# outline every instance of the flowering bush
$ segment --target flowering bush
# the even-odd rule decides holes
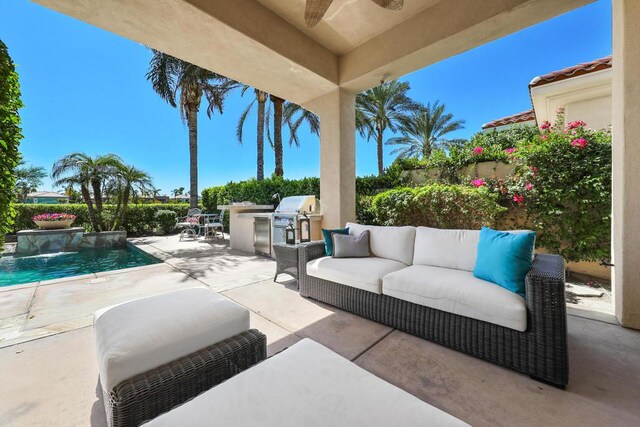
[[[507,192],[515,204],[520,204],[525,207],[534,228],[539,231],[538,241],[541,246],[554,253],[560,253],[569,261],[610,259],[611,195],[611,132],[588,129],[585,121],[577,120],[564,125],[564,114],[560,109],[557,122],[553,126],[543,123],[540,137],[520,146],[515,156],[516,170]]]
[[[46,213],[33,216],[32,219],[35,222],[46,222],[67,221],[74,221],[76,218],[76,216],[72,214],[60,213]]]

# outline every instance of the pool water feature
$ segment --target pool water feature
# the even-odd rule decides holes
[[[124,248],[103,248],[83,249],[76,252],[62,252],[31,256],[7,255],[0,257],[0,287],[15,285],[86,274],[160,263],[161,261],[128,243]]]

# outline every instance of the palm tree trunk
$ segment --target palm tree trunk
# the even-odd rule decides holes
[[[87,207],[89,219],[95,231],[101,231],[101,229],[97,219],[90,193],[86,185],[81,185],[81,193]]]
[[[275,165],[274,175],[282,177],[284,175],[283,164],[283,156],[282,133],[282,116],[284,99],[271,95],[271,99],[274,105],[274,143]]]
[[[380,176],[382,175],[384,171],[383,156],[383,132],[379,129],[377,129],[377,148],[378,170],[378,175]]]
[[[102,212],[103,214],[103,207],[102,192],[101,183],[100,179],[96,178],[91,178],[91,184],[92,188],[95,202],[95,214],[98,225],[99,223],[100,229],[96,231],[101,231],[106,228],[104,222]]]
[[[256,177],[258,181],[264,180],[264,131],[265,113],[266,93],[256,89],[256,95],[258,103],[258,110],[257,114],[258,118],[257,129],[257,170]]]
[[[197,109],[187,107],[187,119],[189,135],[190,168],[190,208],[198,208],[198,162],[197,129]]]

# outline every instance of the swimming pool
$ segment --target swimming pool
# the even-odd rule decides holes
[[[86,274],[160,263],[161,261],[130,244],[126,248],[116,249],[88,249],[75,252],[61,252],[49,254],[30,256],[21,256],[9,255],[0,257],[0,287],[8,286]]]

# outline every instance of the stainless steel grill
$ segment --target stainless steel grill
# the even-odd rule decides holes
[[[304,213],[311,214],[318,213],[318,205],[314,195],[306,195],[304,196],[298,196],[286,197],[281,200],[275,211],[272,215],[272,243],[285,242],[285,229],[291,223],[296,230],[296,235],[298,239],[298,216]]]

